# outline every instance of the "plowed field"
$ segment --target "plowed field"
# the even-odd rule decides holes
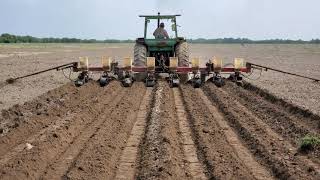
[[[315,113],[263,88],[246,80],[241,87],[229,81],[220,89],[210,82],[197,89],[188,84],[183,84],[178,88],[171,88],[165,80],[160,79],[154,88],[147,88],[142,82],[135,82],[132,87],[124,88],[118,81],[113,81],[105,87],[100,87],[97,82],[91,81],[83,86],[76,87],[70,82],[62,80],[56,85],[40,87],[40,84],[48,83],[52,80],[44,75],[10,85],[0,87],[3,105],[0,120],[0,179],[320,179],[320,150],[318,146],[307,152],[299,150],[301,139],[307,135],[320,136],[320,117]],[[32,81],[39,86],[42,93],[37,93],[29,98],[23,98],[23,95],[28,95],[34,87]],[[10,106],[12,93],[23,99],[19,104]],[[24,73],[29,70],[21,69]],[[44,82],[40,82],[43,76]]]
[[[320,168],[318,152],[306,154],[299,152],[299,138],[309,133],[319,134],[319,116],[303,113],[303,109],[293,111],[289,104],[284,105],[275,100],[271,100],[261,95],[257,89],[249,88],[250,84],[240,87],[231,82],[227,82],[226,86],[219,88],[212,84],[207,84],[199,89],[195,89],[189,85],[183,85],[179,88],[169,88],[168,82],[160,81],[154,88],[146,88],[143,83],[135,83],[131,88],[124,88],[116,81],[101,89],[96,82],[91,82],[79,88],[75,87],[70,83],[49,92],[21,106],[16,106],[3,112],[3,118],[12,123],[8,123],[7,129],[0,138],[0,179],[58,179],[62,178],[79,179],[209,179],[272,179],[276,178],[285,179],[319,179]]]

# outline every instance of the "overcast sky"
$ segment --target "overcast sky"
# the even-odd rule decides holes
[[[30,35],[40,37],[65,37],[88,38],[105,39],[109,38],[122,39],[132,39],[143,35],[143,20],[137,16],[140,14],[155,14],[159,11],[163,14],[181,14],[182,16],[178,18],[179,30],[179,34],[184,37],[193,38],[247,37],[253,39],[264,39],[279,38],[302,39],[309,40],[313,38],[320,38],[320,0],[0,0],[0,33],[10,33],[20,35]]]

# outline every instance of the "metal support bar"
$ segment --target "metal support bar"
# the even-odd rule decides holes
[[[186,74],[193,71],[191,67],[177,67],[176,70],[177,73],[181,74]],[[84,71],[82,70],[95,71],[99,71],[103,72],[104,71],[102,67],[88,67],[88,69],[75,68],[73,69],[75,72]],[[132,67],[132,71],[137,73],[141,72],[145,72],[148,70],[147,67],[143,66],[144,67]],[[235,68],[231,67],[224,67],[226,68],[222,68],[221,72],[229,73],[229,72],[231,73],[236,71]],[[249,68],[245,67],[240,69],[237,71],[247,73],[251,71]],[[208,68],[200,67],[199,70],[201,72],[208,72]],[[125,68],[118,68],[121,70],[125,70]],[[159,68],[159,66],[156,66],[155,69]]]
[[[312,80],[318,82],[320,81],[320,79],[318,79],[306,76],[293,73],[284,71],[277,69],[269,67],[256,64],[248,62],[246,63],[253,68],[256,67],[263,68],[266,70],[264,71],[270,70],[286,74],[289,74],[290,75],[299,77]]]
[[[7,79],[6,82],[11,83],[12,83],[17,80],[20,79],[32,76],[46,72],[53,70],[58,70],[62,69],[75,67],[77,66],[77,62],[71,62],[73,63],[69,63],[54,67],[40,71],[26,75],[14,78]]]

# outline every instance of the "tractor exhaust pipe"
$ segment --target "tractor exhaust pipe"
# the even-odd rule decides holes
[[[158,12],[158,17],[157,26],[159,29],[160,25],[160,19],[159,15],[160,17],[160,12]]]

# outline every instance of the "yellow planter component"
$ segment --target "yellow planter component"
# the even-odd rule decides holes
[[[234,65],[235,69],[240,69],[244,67],[245,66],[244,63],[244,59],[242,58],[235,58],[234,61]]]
[[[150,71],[154,71],[155,69],[155,57],[147,57],[147,70]]]
[[[112,61],[110,57],[105,57],[105,56],[101,58],[101,62],[103,70],[106,71],[110,71],[111,69],[111,63]]]
[[[194,70],[198,70],[200,65],[200,59],[198,58],[192,58],[192,69]]]
[[[123,61],[123,67],[128,70],[131,70],[132,66],[132,58],[130,57],[125,57]]]
[[[215,57],[213,57],[214,71],[221,71],[223,64],[222,59],[219,59]]]
[[[169,66],[171,70],[175,70],[178,66],[178,58],[176,57],[170,57],[170,61],[169,64],[170,62]]]
[[[88,57],[79,57],[79,68],[82,69],[88,69],[89,64],[88,60],[89,61]]]

